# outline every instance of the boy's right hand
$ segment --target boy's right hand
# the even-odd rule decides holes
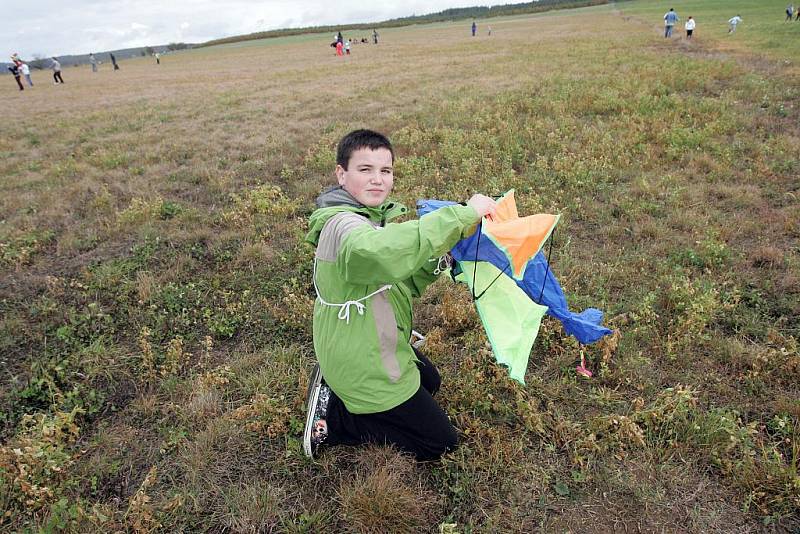
[[[480,217],[488,217],[490,220],[495,214],[497,204],[495,200],[482,194],[474,194],[466,204],[470,206],[477,212]]]

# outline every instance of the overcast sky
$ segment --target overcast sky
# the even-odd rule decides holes
[[[493,4],[476,0],[393,0],[380,2],[373,0],[314,0],[302,1],[268,0],[257,1],[239,0],[224,1],[206,0],[0,0],[4,17],[0,40],[1,61],[7,61],[11,53],[17,52],[24,58],[30,58],[35,54],[46,56],[69,54],[85,54],[90,52],[178,42],[201,42],[216,38],[278,28],[377,21],[415,14],[425,14],[453,7]]]

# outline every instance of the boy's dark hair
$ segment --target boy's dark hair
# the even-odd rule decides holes
[[[376,150],[382,148],[388,149],[392,156],[392,162],[394,159],[394,152],[391,144],[387,137],[375,131],[364,129],[359,129],[351,132],[344,136],[340,141],[337,148],[337,164],[346,170],[348,166],[350,157],[355,150],[366,148],[372,150]]]

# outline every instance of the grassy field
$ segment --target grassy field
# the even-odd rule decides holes
[[[800,122],[800,22],[783,23],[784,2],[684,0],[671,4],[683,19],[693,14],[699,23],[694,41],[662,38],[665,2],[636,2],[479,22],[479,38],[469,37],[469,22],[383,30],[380,46],[356,45],[350,58],[334,58],[327,34],[290,37],[202,49],[121,63],[121,71],[66,68],[64,86],[53,86],[47,73],[33,72],[35,89],[17,93],[11,77],[2,77],[6,110],[0,138],[0,531],[331,532],[792,532],[800,529]],[[301,243],[315,196],[332,179],[335,142],[356,126],[387,132],[397,146],[396,194],[411,206],[420,196],[464,200],[473,192],[496,194],[515,187],[521,213],[562,212],[551,262],[574,308],[600,307],[619,336],[598,346],[581,347],[553,321],[545,320],[522,388],[493,364],[467,291],[446,281],[435,284],[417,306],[416,326],[429,334],[426,351],[444,375],[440,400],[461,432],[462,446],[439,463],[421,465],[387,448],[333,448],[313,463],[302,455],[303,395],[314,358],[311,340],[311,249]],[[596,378],[580,380],[573,369],[583,351]],[[728,37],[726,20],[740,10],[744,23]]]

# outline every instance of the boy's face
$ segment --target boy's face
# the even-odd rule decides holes
[[[374,150],[363,148],[352,152],[346,170],[339,164],[336,168],[336,172],[338,183],[359,202],[365,206],[376,207],[383,203],[391,192],[393,185],[393,164],[391,152],[385,148]]]

